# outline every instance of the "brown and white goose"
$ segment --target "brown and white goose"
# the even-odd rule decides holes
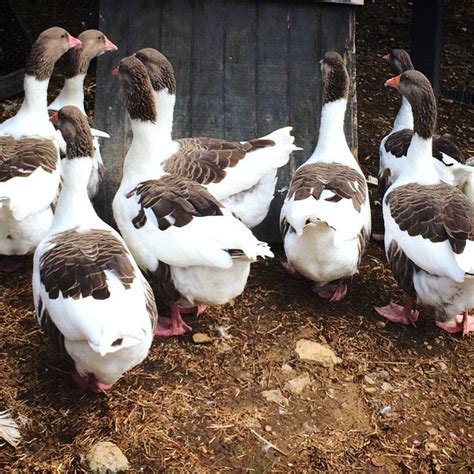
[[[392,183],[396,180],[405,163],[407,154],[413,135],[413,117],[412,108],[406,98],[402,97],[400,108],[390,133],[382,139],[379,150],[379,188],[381,197]],[[436,160],[435,165],[439,175],[444,182],[463,188],[474,172],[472,168],[465,166],[465,157],[456,144],[446,135],[434,135],[432,141],[432,155]],[[394,49],[383,57],[389,64],[396,74],[401,74],[406,71],[414,69],[410,56],[404,49]]]
[[[160,109],[155,103],[156,99],[145,66],[134,55],[121,60],[119,67],[114,70],[114,74],[118,75],[126,96],[126,104],[133,134],[133,139],[124,162],[122,181],[113,202],[114,218],[123,237],[141,269],[151,276],[171,303],[171,321],[160,318],[156,334],[162,336],[181,335],[189,328],[180,317],[183,309],[204,305],[221,305],[241,294],[246,285],[251,263],[259,257],[273,256],[267,244],[258,241],[247,227],[235,217],[201,185],[186,178],[166,173],[155,155],[159,148],[164,153],[176,147],[172,141],[161,143],[157,130],[157,119]]]
[[[388,260],[398,284],[407,293],[404,307],[391,303],[387,306],[375,309],[380,315],[390,320],[404,324],[415,324],[419,314],[415,307],[415,301],[426,308],[439,327],[450,332],[462,331],[464,335],[474,329],[474,318],[468,314],[474,306],[474,205],[460,190],[441,181],[432,156],[432,139],[436,121],[436,102],[430,83],[422,73],[411,70],[387,81],[386,85],[396,88],[410,102],[414,118],[414,132],[407,154],[406,163],[396,180],[387,191],[383,199],[383,210],[385,229],[385,246]]]
[[[72,105],[78,107],[85,115],[84,98],[84,82],[91,60],[96,57],[108,52],[118,51],[117,46],[113,43],[100,31],[92,29],[81,33],[78,38],[81,42],[81,46],[75,48],[66,53],[65,58],[65,81],[63,87],[58,95],[55,99],[47,108],[51,111],[56,111],[67,105]],[[89,196],[92,199],[96,196],[104,171],[103,161],[100,152],[99,137],[110,138],[107,133],[95,129],[91,129],[94,140],[95,155],[94,156],[94,163],[88,187]]]
[[[145,65],[153,87],[159,112],[156,125],[161,149],[156,154],[157,159],[162,162],[164,171],[192,179],[205,186],[211,194],[233,212],[250,228],[256,227],[266,216],[275,191],[276,174],[279,167],[286,165],[291,151],[300,149],[293,144],[294,138],[290,133],[291,127],[281,128],[264,137],[242,142],[210,138],[187,138],[172,140],[173,115],[176,96],[176,83],[172,66],[165,56],[153,48],[144,48],[135,53],[136,57]]]
[[[62,28],[54,27],[43,31],[33,45],[27,60],[24,82],[25,97],[18,113],[0,125],[0,255],[10,256],[31,254],[51,224],[53,216],[51,206],[57,196],[60,179],[57,133],[49,120],[47,105],[47,88],[55,62],[69,49],[80,45],[80,41],[70,35]],[[18,265],[10,259],[1,259],[0,269],[13,271]]]
[[[327,52],[321,62],[321,67],[323,82],[323,104],[318,142],[316,148],[310,158],[298,168],[290,183],[289,190],[281,211],[280,220],[285,251],[288,261],[285,267],[292,274],[300,274],[315,283],[314,290],[320,297],[338,302],[345,297],[347,290],[345,281],[356,273],[370,233],[371,223],[370,205],[366,181],[362,172],[347,143],[344,133],[344,118],[347,105],[349,78],[342,58],[337,52]]]
[[[67,144],[66,156],[63,160],[63,185],[60,193],[52,226],[37,248],[34,256],[33,279],[33,290],[35,307],[38,320],[43,329],[64,352],[73,359],[76,370],[74,379],[80,386],[97,392],[106,390],[127,371],[144,360],[150,347],[158,315],[156,309],[153,293],[119,234],[97,216],[87,194],[87,185],[92,167],[94,150],[92,137],[86,117],[75,106],[66,106],[52,116],[52,120],[61,132]]]

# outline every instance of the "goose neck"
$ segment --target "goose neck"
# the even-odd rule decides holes
[[[42,80],[37,80],[33,75],[25,75],[24,80],[24,90],[25,96],[20,110],[25,113],[40,115],[42,115],[48,120],[47,97],[47,91],[50,78]]]
[[[403,129],[413,129],[414,122],[412,109],[410,104],[406,98],[402,97],[400,108],[394,122],[392,133]]]
[[[84,84],[85,74],[80,74],[66,79],[62,89],[57,97],[50,106],[50,109],[57,110],[66,105],[72,105],[78,107],[85,115],[84,102]]]
[[[157,116],[156,131],[161,141],[172,140],[173,117],[176,98],[175,94],[169,93],[167,89],[163,90],[157,91],[154,92],[155,100],[155,107]]]
[[[97,219],[97,215],[91,203],[88,195],[87,188],[93,164],[92,157],[79,157],[77,158],[64,158],[61,163],[63,182],[62,188],[58,199],[53,222],[53,227],[61,227],[65,228],[74,227],[79,223],[87,223]]]

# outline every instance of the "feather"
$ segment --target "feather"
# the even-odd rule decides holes
[[[15,422],[10,413],[6,410],[7,411],[0,412],[0,437],[4,439],[8,443],[15,448],[19,445],[21,438],[17,423]]]

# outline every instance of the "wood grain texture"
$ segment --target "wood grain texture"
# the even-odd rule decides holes
[[[128,148],[130,132],[117,81],[109,74],[120,58],[142,47],[154,47],[162,51],[173,64],[177,82],[177,98],[173,136],[177,138],[204,136],[234,140],[246,140],[260,136],[287,125],[293,125],[297,144],[305,149],[293,154],[288,166],[279,171],[277,190],[286,188],[295,170],[312,152],[316,143],[321,105],[321,82],[319,61],[327,50],[336,50],[345,58],[351,79],[350,101],[345,126],[350,146],[357,152],[355,78],[355,7],[335,3],[291,1],[251,0],[139,0],[132,2],[121,0],[101,0],[101,29],[118,42],[119,54],[106,55],[98,61],[95,127],[111,133],[111,140],[103,140],[102,150],[107,170],[98,201],[99,212],[108,222],[112,222],[111,203],[121,176],[123,158]],[[257,237],[270,241],[279,241],[278,217],[285,194],[277,192],[268,217],[257,229]]]

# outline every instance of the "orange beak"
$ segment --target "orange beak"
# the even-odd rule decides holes
[[[399,75],[390,79],[385,82],[385,86],[387,86],[397,89],[399,88],[400,80],[400,75]]]
[[[49,120],[55,125],[56,125],[59,119],[58,114],[58,112],[56,112],[51,115]]]
[[[106,51],[117,51],[118,49],[118,47],[106,37],[105,38],[105,43]]]
[[[73,48],[81,45],[82,44],[80,40],[70,35],[68,35],[68,44],[69,48]]]
[[[383,55],[382,59],[386,61],[389,61],[390,59],[390,53],[386,53],[388,54]]]

